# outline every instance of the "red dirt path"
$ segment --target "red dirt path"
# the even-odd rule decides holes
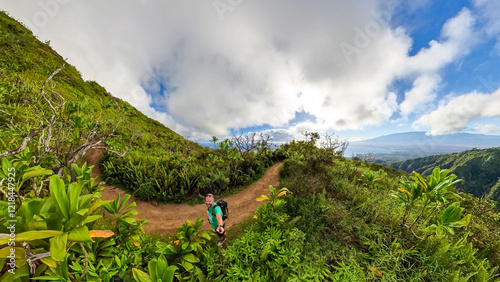
[[[177,232],[177,226],[181,225],[188,219],[193,221],[200,216],[205,221],[201,229],[207,229],[211,228],[208,222],[205,204],[194,205],[178,204],[158,204],[151,202],[144,202],[131,197],[131,201],[135,201],[137,205],[135,208],[140,213],[134,218],[138,219],[141,218],[149,221],[145,226],[146,233],[155,233],[168,234]],[[259,203],[255,199],[261,195],[269,193],[269,185],[279,186],[279,177],[278,173],[282,163],[278,163],[267,170],[262,178],[250,185],[244,190],[239,193],[223,199],[227,201],[229,206],[229,218],[226,223],[226,227],[236,224],[245,218],[253,214]],[[103,155],[101,150],[93,149],[86,157],[87,163],[94,166],[92,173],[92,177],[98,177],[97,181],[102,181],[101,173],[98,165],[98,161]],[[103,200],[111,200],[116,198],[118,194],[125,194],[126,192],[109,185],[104,185],[104,191],[101,192]]]

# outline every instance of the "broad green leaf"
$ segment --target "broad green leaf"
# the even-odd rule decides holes
[[[140,237],[137,233],[136,235],[133,235],[129,237],[132,243],[137,247],[141,246],[140,245]]]
[[[80,209],[82,210],[78,210],[76,213],[82,216],[84,216],[88,213],[89,209]]]
[[[140,213],[137,210],[133,209],[134,210],[130,210],[122,214],[122,216],[132,216],[137,215]]]
[[[98,208],[110,202],[109,200],[107,201],[103,201],[99,199],[95,202],[94,202],[90,205],[89,212],[91,213]]]
[[[82,224],[86,224],[94,221],[102,217],[101,215],[92,215],[94,216],[90,216],[85,219],[82,223]]]
[[[433,224],[424,229],[424,231],[431,233],[436,233],[437,227],[437,225]]]
[[[196,221],[194,226],[195,230],[197,230],[202,226],[203,222],[203,220],[199,220],[200,217],[198,217],[198,219]]]
[[[48,175],[52,175],[54,171],[43,168],[38,168],[27,172],[23,174],[22,179],[23,182],[29,179],[36,177]]]
[[[164,270],[162,281],[171,282],[173,281],[175,273],[178,269],[178,267],[173,265],[168,267],[167,268],[165,272]]]
[[[27,242],[35,240],[43,239],[55,236],[61,234],[61,231],[49,230],[43,230],[41,231],[29,231],[18,234],[16,234],[16,241],[19,242]],[[3,245],[8,243],[9,237],[2,237],[4,238],[0,238],[0,245]]]
[[[445,235],[445,231],[443,227],[444,226],[439,225],[441,226],[437,226],[436,231],[437,236],[439,237],[443,237]]]
[[[131,196],[130,194],[126,194],[122,197],[124,198],[120,201],[119,199],[118,211],[121,210],[121,209],[126,203],[130,198]],[[123,209],[125,210],[129,208],[132,204],[132,203],[130,204],[126,207]],[[119,195],[118,197],[120,197]]]
[[[92,240],[91,239],[88,228],[84,225],[73,230],[68,233],[68,240],[72,242],[89,242]]]
[[[41,258],[41,261],[45,264],[51,268],[56,268],[58,266],[58,262],[53,259],[54,258],[48,257],[44,257],[46,258]]]
[[[30,220],[28,224],[29,230],[46,230],[48,229],[46,221],[44,219],[37,215],[34,215],[32,219],[33,220]]]
[[[69,213],[70,217],[77,211],[79,210],[79,198],[81,193],[82,187],[80,184],[75,182],[76,183],[73,183],[69,184],[68,189],[69,209]]]
[[[69,231],[76,227],[81,225],[85,218],[85,215],[82,215],[78,212],[71,217],[69,221],[67,221],[64,225],[64,231]]]
[[[211,235],[210,231],[204,230],[198,233],[198,235],[202,238],[207,239],[205,240],[210,240],[211,238],[210,233]]]
[[[173,246],[172,245],[168,245],[164,248],[165,254],[170,255],[176,254],[177,253],[177,249]]]
[[[131,208],[136,206],[136,202],[132,202],[129,204],[124,208],[123,209],[123,210],[127,210]],[[128,199],[131,197],[129,196],[131,195],[127,194],[128,195],[127,200],[128,202]]]
[[[193,269],[194,268],[192,264],[184,260],[183,260],[181,264],[186,271],[191,272]]]
[[[197,258],[194,254],[190,253],[187,253],[189,254],[185,254],[182,256],[182,260],[183,259],[188,262],[192,263],[196,263],[200,261],[198,257]]]
[[[444,230],[445,230],[449,233],[453,235],[454,233],[455,235],[453,228],[452,228],[448,226],[443,226],[445,225],[442,226]]]
[[[181,250],[186,250],[190,244],[190,242],[188,241],[184,242],[181,244]]]
[[[271,199],[268,197],[270,196],[265,195],[262,195],[255,200],[257,201],[262,201]]]
[[[441,222],[446,225],[447,225],[452,222],[458,221],[460,219],[462,212],[463,208],[460,208],[458,202],[455,202],[446,208],[443,213],[441,218]]]
[[[94,198],[94,195],[90,194],[86,194],[88,195],[81,195],[78,199],[78,207],[79,209],[86,208],[92,209],[91,208],[93,206],[91,205],[90,204],[91,203]],[[90,208],[89,208],[89,204],[90,206]],[[93,202],[92,204],[94,204]]]
[[[461,227],[469,225],[471,215],[469,214],[468,214],[460,220],[458,221],[452,222],[448,225],[451,227]]]
[[[156,282],[158,281],[153,281],[148,274],[136,268],[133,268],[132,270],[133,276],[136,281],[143,282]]]
[[[158,272],[159,272],[165,267],[166,269],[166,266],[160,265],[159,260],[160,259],[152,259],[148,264],[148,274],[149,274],[152,281],[159,281],[159,277]]]
[[[162,281],[172,281],[173,277],[173,273],[168,273],[172,271],[172,267],[169,267],[167,261],[163,255],[161,255],[158,259],[157,270],[158,268],[157,277]],[[177,268],[178,267],[173,266],[175,269],[173,270],[174,273]]]
[[[70,218],[68,205],[69,207],[69,202],[68,197],[66,193],[65,186],[64,182],[56,175],[54,175],[50,177],[50,182],[49,187],[51,195],[55,199],[55,203],[58,207],[60,212],[61,212],[65,219],[69,220]]]
[[[123,217],[125,218],[120,218],[120,221],[127,222],[125,223],[132,224],[133,224],[137,221],[132,217]]]
[[[16,258],[20,258],[25,256],[25,252],[24,248],[20,247],[14,247],[8,246],[1,249],[0,250],[0,258],[6,258],[11,255],[11,249],[14,249],[15,256]]]
[[[67,252],[66,250],[68,235],[67,233],[63,233],[59,235],[50,239],[50,250],[51,256],[54,260],[59,261],[64,261]]]

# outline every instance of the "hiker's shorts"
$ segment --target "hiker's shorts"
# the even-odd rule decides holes
[[[223,236],[225,232],[225,222],[223,225],[224,231],[221,233],[220,233],[215,230],[214,230],[216,234],[220,237],[224,237]]]

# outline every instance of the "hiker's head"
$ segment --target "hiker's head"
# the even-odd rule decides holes
[[[214,198],[213,194],[207,194],[206,198],[206,202],[205,202],[208,208],[212,207],[212,206],[214,202]]]

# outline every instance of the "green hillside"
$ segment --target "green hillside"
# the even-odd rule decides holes
[[[394,168],[403,170],[409,172],[415,171],[425,175],[431,174],[433,168],[438,167],[449,169],[459,177],[466,180],[457,187],[461,190],[470,193],[477,197],[486,197],[500,201],[500,148],[481,149],[476,149],[458,153],[425,157],[397,162],[389,164]]]
[[[189,146],[200,149],[196,144],[187,140],[161,124],[145,116],[127,103],[113,96],[95,82],[91,81],[84,81],[77,69],[70,65],[47,44],[36,39],[30,31],[4,13],[0,11],[0,125],[0,141],[0,152],[17,147],[21,144],[22,138],[31,130],[41,126],[43,113],[50,114],[50,110],[47,104],[42,99],[40,89],[48,78],[57,70],[62,68],[46,86],[46,91],[54,103],[62,105],[62,100],[58,98],[57,93],[63,97],[66,103],[66,110],[72,102],[75,107],[81,106],[79,115],[84,123],[98,121],[100,115],[100,132],[112,129],[120,122],[114,133],[115,137],[108,138],[107,145],[112,146],[118,151],[124,151],[127,147],[132,136],[135,136],[132,144],[133,148],[144,153],[151,153],[153,148],[169,148],[173,142],[177,142],[180,148],[185,149]],[[19,136],[10,144],[11,136]],[[87,102],[83,105],[77,103],[82,101]]]

